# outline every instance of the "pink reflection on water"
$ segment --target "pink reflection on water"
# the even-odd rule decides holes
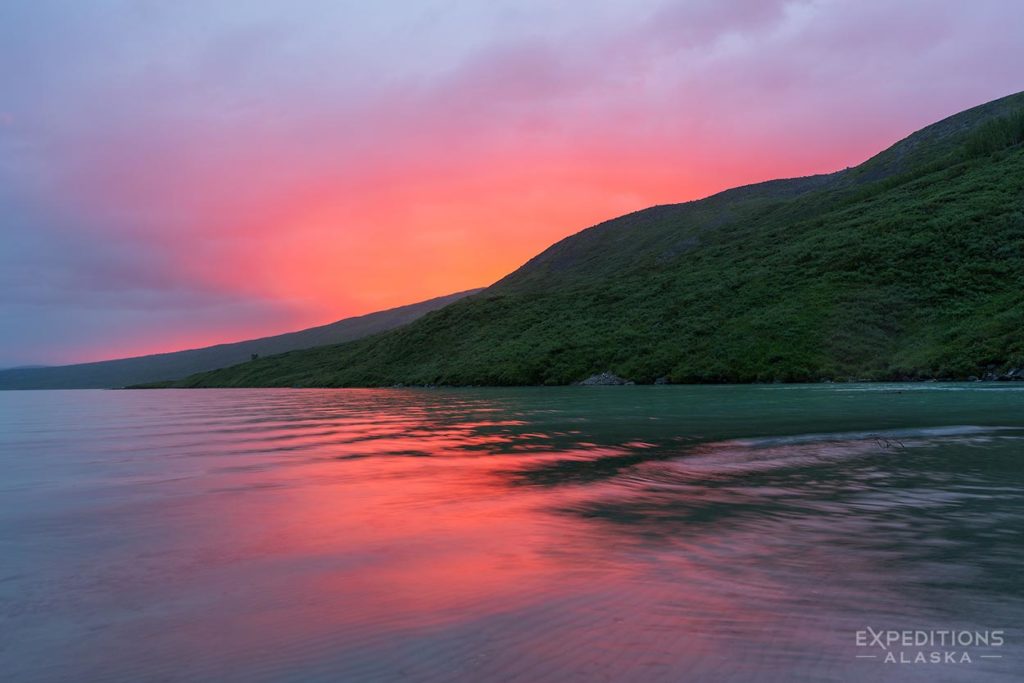
[[[877,529],[898,533],[904,525],[893,502],[917,509],[943,502],[934,495],[866,491],[860,469],[831,481],[815,467],[858,467],[872,457],[872,441],[847,437],[764,443],[738,440],[683,446],[631,427],[618,441],[592,425],[587,428],[546,394],[397,391],[208,392],[97,393],[90,404],[68,399],[62,435],[33,442],[34,461],[8,470],[7,491],[20,514],[7,529],[18,551],[0,591],[18,665],[49,660],[49,668],[13,669],[14,680],[156,680],[553,680],[780,680],[834,678],[853,666],[847,637],[866,615],[885,617],[901,600],[877,578],[901,576],[888,562],[906,558],[907,549],[873,544]],[[34,415],[26,410],[23,433],[32,434]]]

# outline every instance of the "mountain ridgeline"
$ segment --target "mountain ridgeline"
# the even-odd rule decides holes
[[[470,290],[417,303],[338,321],[325,325],[279,335],[182,351],[64,366],[12,368],[0,371],[0,389],[65,389],[121,387],[133,384],[180,378],[196,373],[248,361],[253,357],[349,341],[386,331],[411,322],[430,311],[438,309],[479,290]]]
[[[637,382],[736,382],[961,378],[1009,373],[1024,366],[1024,92],[968,110],[919,131],[857,167],[826,175],[768,182],[734,189],[694,202],[654,207],[602,223],[558,242],[491,287],[427,315],[412,324],[351,343],[296,351],[186,378],[174,386],[327,386],[568,384],[606,370]]]

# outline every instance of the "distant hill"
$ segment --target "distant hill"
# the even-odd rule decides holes
[[[287,351],[355,340],[407,324],[428,313],[481,290],[469,290],[413,304],[342,320],[325,325],[290,333],[190,350],[74,365],[13,368],[0,371],[0,389],[55,389],[108,388],[183,377],[195,373],[249,361],[253,353],[261,356],[281,353]]]
[[[492,287],[399,329],[356,342],[293,352],[187,378],[176,386],[372,386],[398,383],[470,385],[567,384],[606,370],[637,382],[728,382],[991,377],[1024,375],[1024,92],[979,106],[924,128],[857,167],[826,175],[768,182],[729,190],[699,201],[654,207],[602,223],[556,243]]]

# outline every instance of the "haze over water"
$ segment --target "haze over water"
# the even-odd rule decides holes
[[[974,384],[544,388],[457,390],[241,390],[0,393],[0,669],[4,681],[802,681],[1012,681],[1024,668],[1024,538],[1024,385]],[[970,664],[885,664],[882,649],[857,647],[855,633],[865,628],[1003,630],[1003,648],[970,648]]]

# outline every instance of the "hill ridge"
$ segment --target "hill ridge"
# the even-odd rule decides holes
[[[176,351],[68,365],[10,368],[0,370],[0,389],[81,388],[111,388],[146,382],[175,379],[199,372],[232,365],[250,360],[252,354],[265,355],[358,339],[406,324],[426,313],[478,292],[481,289],[471,289],[414,303],[344,319],[296,331],[250,339]]]
[[[672,381],[695,382],[968,377],[1024,363],[1024,210],[1024,92],[952,115],[900,140],[858,166],[827,174],[769,181],[731,189],[695,201],[651,207],[597,224],[554,244],[472,299],[448,306],[403,329],[350,344],[291,354],[190,378],[180,386],[375,386],[393,384],[566,384],[606,370],[642,383],[668,376]]]

